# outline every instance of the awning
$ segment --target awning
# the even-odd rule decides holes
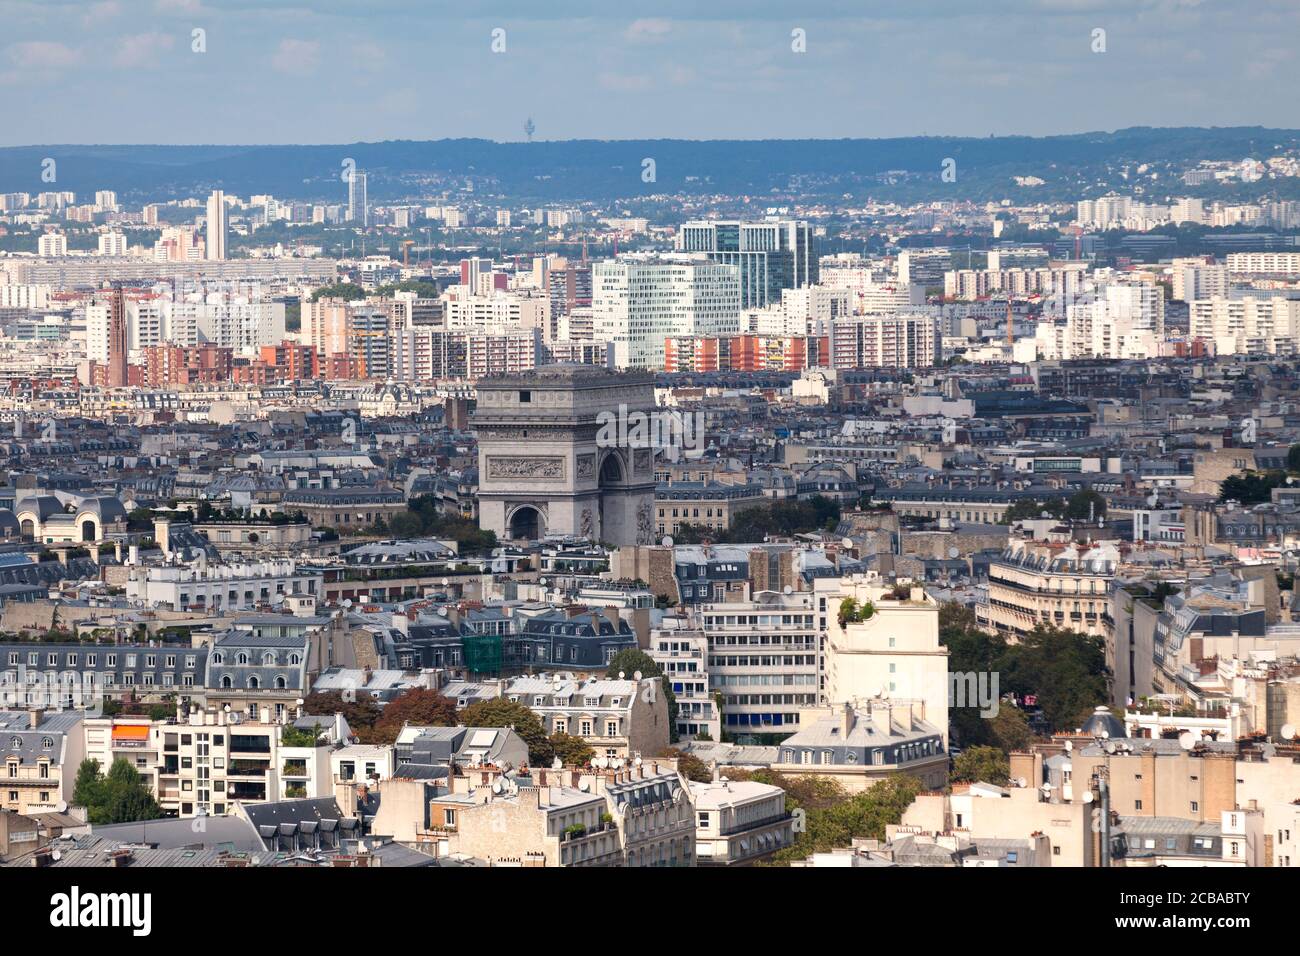
[[[150,725],[144,724],[124,724],[113,726],[112,733],[113,742],[147,742],[150,732]]]

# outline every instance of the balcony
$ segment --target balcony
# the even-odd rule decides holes
[[[307,777],[308,773],[307,766],[305,761],[286,761],[282,768],[282,776],[287,777]]]
[[[264,777],[269,769],[266,762],[239,760],[231,760],[227,769],[227,776],[256,777]]]

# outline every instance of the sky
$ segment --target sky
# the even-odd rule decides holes
[[[1142,126],[1300,126],[1300,100],[1293,92],[1300,24],[1300,0],[856,0],[573,2],[567,0],[452,3],[436,0],[0,0],[0,145],[111,143],[206,144],[324,143],[462,137],[520,141],[531,116],[537,139],[861,138],[920,135],[1041,135]]]

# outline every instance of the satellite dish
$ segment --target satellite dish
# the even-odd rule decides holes
[[[52,851],[51,858],[56,862],[62,859],[62,854],[61,850],[56,849]]]
[[[562,769],[564,765],[562,759],[558,755],[554,757],[552,764],[552,769],[558,770]]]
[[[539,585],[543,588],[547,586],[547,579],[543,577],[544,578],[539,578]]]
[[[637,756],[633,762],[634,766],[640,767],[643,762],[641,757]]]
[[[1027,781],[1025,777],[1022,776],[1016,779],[1016,786],[1022,789],[1027,787]]]
[[[1110,736],[1109,731],[1102,730],[1099,736],[1103,739],[1108,739]]]
[[[625,672],[621,670],[620,670],[618,674],[618,677],[620,680],[625,679]]]
[[[66,801],[61,800],[56,803],[56,811],[60,813],[64,813],[68,810],[68,805]]]
[[[1197,741],[1197,736],[1191,732],[1185,732],[1179,736],[1180,746],[1185,750],[1189,751],[1193,749]]]
[[[661,545],[666,548],[671,548],[674,544],[673,537],[665,535],[661,540]]]
[[[786,585],[783,590],[784,594],[788,595],[793,593],[793,589],[791,585]]]
[[[638,670],[634,672],[633,677],[634,680],[639,681],[642,679],[642,672]]]
[[[503,786],[499,778],[493,782],[492,787],[493,793],[500,795],[503,791]]]
[[[1072,752],[1073,748],[1073,742],[1068,740],[1067,740],[1064,745],[1066,752]]]
[[[1082,800],[1085,804],[1089,804],[1093,802],[1094,796],[1091,791],[1088,791],[1083,794]]]
[[[853,547],[853,543],[852,538],[846,537],[841,540],[841,546],[846,549],[850,549]]]
[[[1296,730],[1294,725],[1288,723],[1283,725],[1281,729],[1281,733],[1282,737],[1288,740],[1294,739],[1296,735]]]
[[[582,780],[579,784],[579,788],[581,792],[589,792],[590,788],[590,782],[587,780]]]
[[[349,608],[353,605],[353,601],[349,598],[345,598],[342,602],[342,606],[345,608]]]
[[[959,557],[960,553],[959,548],[953,547],[949,549],[949,559],[955,559]]]
[[[1105,745],[1104,744],[1104,749],[1108,754],[1112,754],[1116,753],[1117,748],[1115,743],[1111,741],[1107,741]]]

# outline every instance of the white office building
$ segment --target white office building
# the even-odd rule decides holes
[[[739,268],[732,264],[713,262],[704,257],[629,257],[595,263],[592,268],[593,298],[592,308],[594,337],[613,343],[615,365],[620,368],[662,369],[665,361],[664,339],[669,336],[726,336],[739,334],[741,297]]]

